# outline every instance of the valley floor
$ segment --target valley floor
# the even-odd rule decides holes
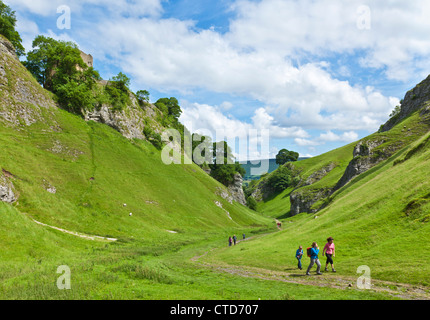
[[[217,263],[205,261],[205,257],[218,250],[226,250],[223,248],[215,248],[200,255],[195,256],[190,260],[201,266],[219,273],[226,273],[238,277],[250,278],[283,283],[296,284],[305,286],[330,288],[342,291],[358,290],[364,293],[367,291],[370,297],[372,293],[378,293],[387,294],[389,297],[410,300],[430,300],[430,292],[429,288],[402,283],[398,283],[374,279],[371,280],[369,289],[359,289],[359,275],[355,276],[346,276],[322,271],[324,275],[320,276],[315,274],[315,266],[310,276],[306,276],[305,272],[307,264],[306,257],[303,263],[304,269],[300,270],[296,267],[287,266],[283,271],[279,271],[249,266],[241,266],[218,262]],[[245,240],[252,241],[255,237]],[[321,260],[322,266],[323,269],[325,264]],[[364,282],[360,287],[364,288]],[[264,237],[265,235],[259,236]]]

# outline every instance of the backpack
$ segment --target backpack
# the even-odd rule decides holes
[[[307,249],[307,256],[310,257],[311,257],[312,253],[311,251],[312,247],[308,248]]]

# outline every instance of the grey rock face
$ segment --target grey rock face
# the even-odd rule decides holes
[[[52,108],[56,108],[56,105],[48,93],[44,91],[28,72],[18,59],[12,46],[8,40],[0,36],[0,122],[7,126],[16,127],[28,126],[38,121],[46,121],[48,116],[46,114],[42,117],[42,109],[48,110]]]
[[[12,203],[16,201],[16,197],[13,191],[13,186],[12,182],[9,182],[4,176],[0,176],[0,201],[8,203]]]
[[[93,121],[105,124],[120,132],[123,136],[129,139],[133,139],[134,138],[143,140],[147,138],[143,133],[146,123],[145,119],[152,119],[157,117],[161,112],[153,105],[147,105],[142,109],[134,96],[130,95],[131,104],[121,111],[113,111],[111,107],[107,105],[103,105],[100,109],[91,111],[83,110],[82,112],[86,121]],[[159,128],[151,128],[155,131],[161,134],[162,128],[160,125]]]
[[[314,213],[318,211],[318,209],[312,209],[312,207],[315,203],[321,199],[328,197],[331,193],[331,189],[319,189],[308,192],[294,192],[290,194],[290,200],[291,204],[290,211],[291,215],[293,216],[297,215],[301,213]]]
[[[407,92],[403,100],[400,113],[396,116],[392,118],[386,123],[382,126],[381,133],[389,130],[413,113],[423,108],[429,108],[429,105],[427,103],[430,99],[430,76],[424,80],[413,89]]]
[[[234,199],[228,190],[222,189],[224,188],[217,187],[217,189],[216,194],[223,198],[223,199],[227,201],[231,204],[232,204]]]
[[[304,183],[299,185],[299,187],[304,186],[311,185],[319,181],[323,178],[329,173],[336,167],[336,164],[332,162],[331,163],[319,170],[309,176]]]
[[[351,161],[346,169],[344,174],[335,187],[333,191],[337,190],[345,185],[355,177],[367,171],[382,161],[385,160],[394,153],[388,150],[385,152],[381,152],[375,153],[373,150],[383,144],[386,140],[379,140],[377,141],[360,141],[354,149],[353,154],[353,160]]]
[[[241,175],[240,174],[236,174],[234,178],[234,182],[228,188],[228,189],[232,196],[234,200],[240,203],[241,204],[246,206],[246,201],[242,186],[243,184],[243,179]]]
[[[145,139],[145,136],[143,135],[144,123],[142,117],[136,110],[132,110],[130,115],[126,115],[125,111],[117,112],[119,111],[113,112],[108,106],[104,105],[98,110],[90,111],[86,111],[84,115],[86,121],[93,121],[103,123],[107,125],[120,132],[124,136],[129,139],[135,138],[140,139]]]
[[[316,190],[309,191],[299,192],[301,191],[292,192],[290,195],[290,201],[291,205],[290,210],[292,216],[302,213],[314,213],[318,211],[317,209],[312,209],[312,206],[321,199],[327,197],[331,194],[331,189],[314,189]],[[331,163],[317,171],[308,177],[303,183],[299,184],[298,188],[305,186],[311,185],[319,181],[323,178],[329,173],[336,167],[335,163],[331,162]]]

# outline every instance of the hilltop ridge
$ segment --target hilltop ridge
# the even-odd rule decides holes
[[[295,186],[291,186],[281,193],[274,192],[269,183],[271,174],[256,182],[250,193],[260,202],[259,208],[264,212],[270,212],[275,208],[282,210],[282,216],[294,216],[304,212],[309,213],[315,213],[322,209],[333,200],[333,196],[339,190],[348,186],[354,179],[367,172],[379,164],[389,159],[398,152],[423,136],[430,130],[430,76],[406,93],[397,113],[392,116],[382,127],[379,131],[366,137],[361,140],[319,156],[292,164],[299,172],[297,178],[301,181]]]
[[[196,165],[179,166],[173,165],[167,166],[162,162],[160,151],[148,143],[144,131],[148,126],[154,131],[160,131],[165,129],[160,121],[164,115],[152,104],[140,105],[134,96],[130,93],[131,104],[116,112],[107,104],[90,112],[84,117],[62,110],[55,101],[53,94],[42,88],[16,57],[7,39],[0,38],[0,118],[1,144],[0,167],[4,169],[0,176],[0,200],[10,203],[43,223],[90,234],[95,234],[131,237],[135,232],[144,234],[146,230],[161,228],[172,230],[192,229],[199,225],[210,225],[214,228],[234,226],[242,223],[264,221],[243,206],[235,202],[227,188],[209,176]],[[129,232],[115,231],[117,223],[129,225],[131,219],[134,225]],[[151,212],[151,225],[145,225],[145,219],[147,209]],[[127,209],[117,205],[129,202]],[[99,220],[100,215],[109,214],[106,219]],[[117,211],[130,211],[122,216]],[[131,210],[134,218],[128,219]],[[206,211],[200,218],[201,210]],[[170,216],[171,222],[166,224]]]

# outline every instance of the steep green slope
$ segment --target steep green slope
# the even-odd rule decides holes
[[[210,177],[196,165],[164,165],[160,151],[147,141],[127,138],[107,125],[83,119],[58,108],[51,94],[43,89],[4,44],[6,39],[0,38],[0,176],[0,199],[11,203],[0,202],[0,237],[2,244],[0,256],[0,298],[80,298],[97,297],[106,285],[115,282],[119,275],[129,274],[125,266],[123,270],[120,264],[127,260],[140,259],[131,272],[132,279],[140,272],[144,280],[141,289],[163,278],[156,262],[140,270],[148,258],[180,249],[183,245],[224,238],[233,233],[252,233],[271,225],[271,220],[262,217],[236,202],[231,203],[220,196],[225,187]],[[56,268],[64,264],[70,266],[75,274],[75,291],[68,293],[59,291],[55,284]],[[49,225],[75,233],[119,239],[115,243],[103,240],[89,240],[53,229]],[[114,297],[123,297],[120,293]]]
[[[387,160],[400,150],[404,149],[427,133],[430,127],[429,116],[417,111],[403,120],[390,130],[385,132],[378,132],[368,136],[359,141],[331,151],[319,156],[294,163],[294,167],[300,171],[300,183],[296,186],[287,189],[280,193],[269,192],[258,205],[258,210],[265,215],[283,219],[303,212],[314,213],[321,209],[331,201],[338,190],[344,187],[348,188],[352,181],[360,178],[366,171],[370,170],[380,163]],[[270,175],[259,181],[258,187],[262,189],[270,189],[266,182]]]
[[[429,221],[430,199],[429,195],[430,185],[429,175],[430,169],[430,134],[427,129],[427,133],[392,156],[356,178],[336,192],[327,206],[315,215],[303,213],[285,221],[281,232],[242,245],[232,250],[221,250],[210,257],[207,261],[236,265],[257,267],[276,271],[297,270],[297,274],[305,272],[296,269],[295,251],[300,244],[305,248],[310,246],[316,240],[322,250],[328,236],[334,237],[337,250],[335,263],[338,273],[323,276],[335,281],[336,277],[358,277],[357,268],[363,265],[370,266],[372,279],[426,286],[429,291],[429,277],[430,267],[425,253],[430,249],[430,228]],[[403,138],[406,132],[404,124],[417,124],[417,114],[414,114],[391,131],[391,135],[401,134]],[[308,258],[304,258],[304,267],[308,266]],[[320,255],[320,260],[325,265],[325,259]],[[412,134],[404,139],[413,138]]]
[[[163,237],[166,229],[180,233],[192,231],[196,232],[223,227],[233,227],[265,222],[244,207],[227,201],[218,195],[223,186],[211,178],[195,165],[166,165],[162,162],[160,152],[146,141],[125,139],[120,133],[105,125],[91,121],[86,122],[81,118],[57,108],[49,93],[42,89],[14,56],[2,46],[3,71],[0,106],[2,112],[0,131],[0,163],[5,176],[14,187],[17,197],[16,208],[43,223],[59,226],[81,232],[127,238],[150,238]],[[222,203],[222,209],[216,202]]]
[[[318,181],[312,184],[312,186],[304,186],[304,183],[297,187],[302,189],[300,190],[326,188],[333,187],[342,176],[349,162],[352,158],[352,151],[355,144],[352,144],[333,150],[325,154],[296,162],[294,166],[300,170],[301,178],[303,182],[307,181],[312,174],[321,170],[321,169],[332,165],[331,170]],[[258,211],[265,215],[281,219],[290,216],[291,203],[290,198],[291,193],[297,188],[295,187],[291,187],[278,194],[275,194],[262,201],[258,204]]]

